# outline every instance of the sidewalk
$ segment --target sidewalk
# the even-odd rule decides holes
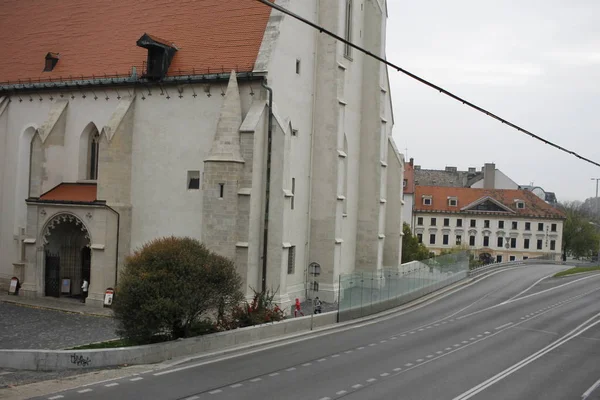
[[[0,294],[0,302],[10,303],[25,306],[41,309],[46,309],[86,315],[108,317],[112,317],[112,312],[110,308],[89,307],[75,299],[45,297],[31,298],[20,296],[8,295],[5,291]]]

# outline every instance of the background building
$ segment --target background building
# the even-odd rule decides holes
[[[157,1],[86,2],[85,12],[64,13],[84,7],[79,0],[52,0],[36,4],[8,0],[0,17],[1,52],[12,56],[0,59],[0,284],[5,285],[13,275],[21,279],[23,295],[78,296],[82,278],[90,278],[89,304],[100,305],[106,288],[118,286],[118,274],[128,254],[149,240],[166,235],[189,236],[203,240],[212,250],[234,259],[248,295],[260,288],[277,290],[277,300],[284,305],[308,293],[307,265],[318,262],[322,270],[317,282],[309,287],[328,302],[336,298],[340,273],[397,265],[400,261],[403,161],[391,137],[393,118],[386,66],[254,0],[161,3]],[[278,3],[385,58],[386,9],[384,0],[350,1],[289,0]]]
[[[415,203],[413,220],[414,230],[420,241],[436,254],[454,247],[459,246],[473,250],[483,258],[499,262],[519,260],[545,255],[549,255],[559,261],[561,255],[562,233],[565,216],[562,212],[551,206],[529,191],[521,190],[462,188],[433,186],[416,186]]]

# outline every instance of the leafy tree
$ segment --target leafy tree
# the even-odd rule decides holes
[[[593,224],[586,216],[586,211],[582,209],[580,203],[564,203],[560,205],[561,210],[566,214],[566,219],[563,225],[563,236],[562,240],[563,254],[564,259],[567,255],[571,255],[577,258],[593,255],[598,253],[600,237],[598,233],[598,227]]]
[[[402,263],[404,263],[417,260],[421,260],[429,258],[429,250],[421,243],[419,243],[418,238],[412,234],[409,224],[404,223],[403,226],[402,251]]]
[[[118,324],[117,333],[132,342],[140,344],[154,342],[157,338],[166,339],[173,339],[192,336],[200,330],[206,331],[206,319],[211,314],[223,319],[242,301],[241,280],[232,261],[210,251],[197,240],[189,238],[165,237],[147,243],[127,258],[125,268],[121,275],[114,302],[114,314]]]

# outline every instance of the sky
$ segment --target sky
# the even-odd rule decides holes
[[[478,0],[434,0],[424,1],[388,0],[387,60],[536,134],[600,163],[600,1],[596,0],[507,0],[502,1]],[[424,169],[442,169],[446,166],[455,166],[462,170],[472,167],[481,168],[485,162],[494,162],[497,168],[522,185],[533,184],[556,193],[559,201],[583,200],[596,195],[596,182],[590,178],[600,178],[600,168],[531,138],[446,96],[403,74],[389,69],[394,115],[394,138],[400,151]]]

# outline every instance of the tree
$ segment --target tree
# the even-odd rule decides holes
[[[117,333],[135,344],[152,343],[158,336],[162,339],[173,339],[192,336],[195,330],[211,313],[221,319],[242,301],[241,280],[232,261],[210,251],[197,240],[190,238],[167,237],[154,240],[144,245],[127,258],[125,268],[121,275],[114,302],[114,314],[118,324]]]
[[[418,238],[412,234],[409,224],[404,223],[403,226],[402,251],[402,263],[410,262],[411,261],[427,259],[429,256],[429,250],[421,243],[419,243]]]
[[[564,203],[560,205],[561,210],[566,214],[566,219],[563,225],[563,235],[562,242],[564,259],[567,255],[571,255],[577,258],[589,256],[598,253],[600,237],[597,228],[586,216],[586,211],[582,209],[581,205],[577,203]]]

